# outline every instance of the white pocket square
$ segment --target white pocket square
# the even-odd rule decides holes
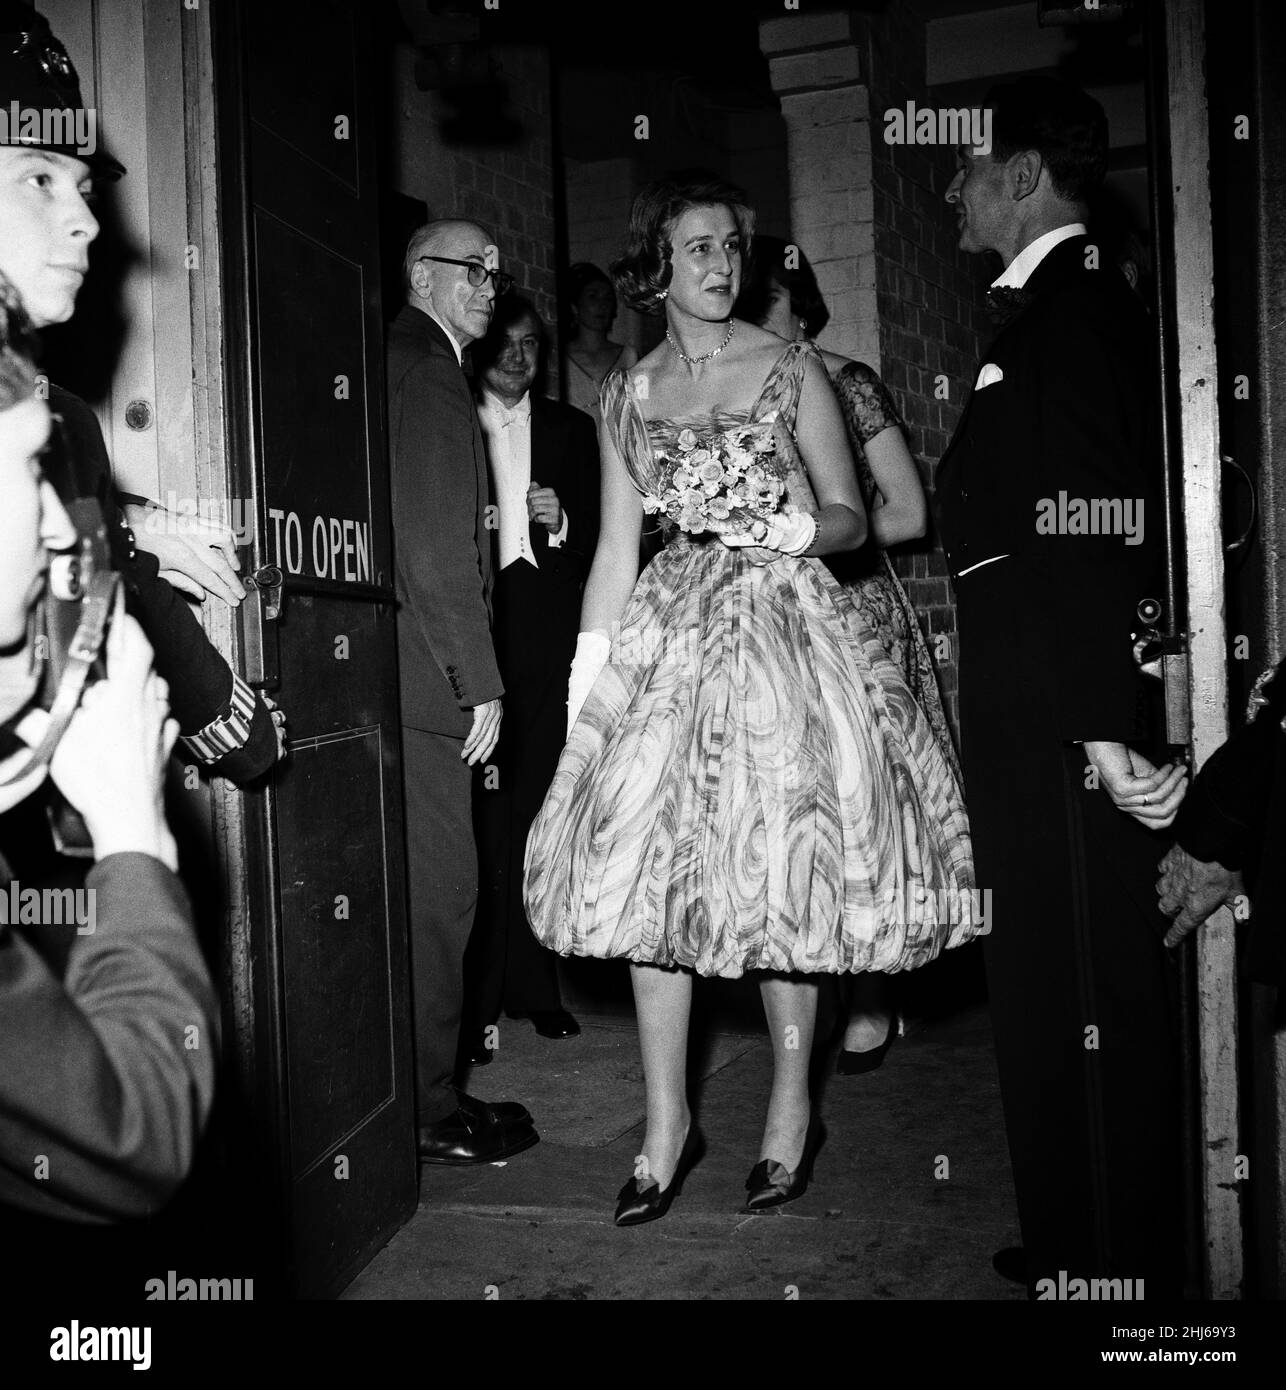
[[[981,368],[974,390],[979,390],[1003,380],[1003,371],[995,363],[985,363]]]

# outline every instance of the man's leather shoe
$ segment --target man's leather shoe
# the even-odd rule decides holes
[[[533,1011],[527,1015],[539,1035],[551,1039],[561,1039],[579,1035],[581,1030],[575,1018],[565,1009],[560,1008],[552,1010]]]
[[[511,1123],[517,1122],[531,1125],[532,1116],[525,1106],[515,1102],[485,1102],[456,1088],[460,1108],[483,1119],[489,1116]]]
[[[490,1064],[494,1057],[494,1050],[486,1046],[484,1032],[480,1029],[469,1042],[461,1044],[459,1054],[459,1064],[471,1067],[482,1066]]]
[[[1024,1286],[1028,1284],[1028,1272],[1025,1251],[1022,1247],[1005,1247],[995,1253],[992,1261],[995,1272],[1010,1281]]]
[[[517,1154],[538,1142],[539,1136],[529,1121],[504,1118],[482,1103],[469,1098],[473,1104],[461,1107],[451,1115],[432,1125],[420,1128],[418,1138],[419,1162],[452,1166],[463,1166],[493,1162]]]

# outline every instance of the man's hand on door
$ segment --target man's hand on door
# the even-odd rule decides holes
[[[178,515],[158,506],[130,504],[123,508],[138,547],[156,556],[159,564],[159,575],[174,587],[202,603],[209,594],[235,608],[243,601],[246,592],[238,572],[239,565],[235,538],[230,530],[199,516]]]
[[[1144,756],[1122,743],[1087,741],[1084,745],[1085,754],[1096,771],[1100,782],[1118,809],[1138,820],[1150,829],[1162,829],[1170,825],[1187,790],[1187,768],[1184,764],[1156,767]]]
[[[289,748],[289,738],[287,724],[287,718],[283,710],[270,698],[265,694],[261,696],[264,705],[269,711],[273,724],[277,745],[277,761],[282,761],[288,756]]]

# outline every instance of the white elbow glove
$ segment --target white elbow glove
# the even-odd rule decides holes
[[[802,512],[778,513],[748,531],[720,536],[725,544],[732,547],[755,546],[798,557],[812,545],[817,533],[817,524],[811,513]]]
[[[579,633],[575,654],[569,676],[567,733],[569,735],[598,676],[607,663],[610,651],[610,639],[600,632],[591,631]]]

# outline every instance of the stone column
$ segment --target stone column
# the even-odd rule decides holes
[[[772,85],[780,100],[787,133],[791,223],[790,234],[811,262],[832,317],[819,342],[825,347],[880,368],[880,346],[877,313],[871,143],[870,100],[849,15],[838,12],[815,14],[795,13],[760,24],[760,47],[769,60]]]

